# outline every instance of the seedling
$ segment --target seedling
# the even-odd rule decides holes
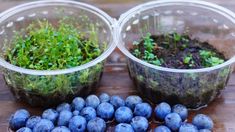
[[[219,57],[216,56],[216,53],[215,53],[211,51],[204,50],[200,50],[200,56],[202,59],[202,63],[205,67],[209,67],[218,65],[223,63],[224,61],[224,60],[219,58]]]

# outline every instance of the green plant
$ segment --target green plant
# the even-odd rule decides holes
[[[39,70],[52,70],[69,68],[84,64],[99,56],[102,53],[99,47],[97,35],[93,25],[91,25],[91,30],[90,34],[89,39],[85,37],[85,34],[80,32],[77,28],[70,23],[67,23],[67,20],[62,19],[58,24],[58,27],[51,26],[53,25],[47,21],[42,21],[38,20],[37,22],[30,24],[26,30],[27,34],[23,36],[19,33],[16,34],[13,39],[13,43],[14,47],[9,49],[6,55],[6,59],[12,64],[25,68]]]
[[[193,67],[195,63],[193,59],[193,58],[192,54],[190,54],[186,56],[183,58],[183,63],[189,66],[189,67]]]
[[[202,62],[203,66],[208,67],[215,66],[223,63],[224,61],[224,60],[216,56],[216,53],[212,51],[202,50],[200,50],[200,53],[199,53],[202,60]]]
[[[5,54],[6,60],[10,62],[11,64],[25,68],[37,70],[52,70],[65,69],[81,65],[86,63],[94,59],[100,55],[105,47],[106,47],[106,43],[103,43],[104,47],[100,47],[98,39],[98,32],[96,28],[93,24],[87,24],[89,31],[85,33],[78,30],[79,25],[71,18],[63,18],[58,22],[57,26],[54,26],[49,22],[45,20],[39,20],[35,21],[28,26],[24,31],[16,33],[12,41],[12,48],[9,48]],[[6,81],[8,79],[7,84],[16,89],[18,89],[14,91],[23,91],[29,94],[34,94],[42,96],[59,96],[63,96],[80,92],[84,88],[86,89],[92,86],[93,84],[98,82],[103,68],[103,63],[99,63],[94,66],[83,70],[67,74],[56,75],[46,76],[40,76],[34,75],[22,74],[15,72],[8,72],[5,76]],[[23,35],[25,31],[26,35]]]
[[[143,38],[144,40],[144,46],[146,51],[151,52],[153,51],[154,46],[154,42],[152,38],[151,37],[151,33],[147,33],[145,37]]]

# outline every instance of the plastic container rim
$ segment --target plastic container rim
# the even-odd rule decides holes
[[[6,61],[2,58],[0,58],[0,66],[4,67],[5,68],[16,72],[21,73],[32,75],[55,75],[72,73],[78,71],[86,69],[95,65],[101,62],[105,59],[112,53],[116,46],[116,38],[115,31],[114,33],[115,28],[113,28],[116,22],[116,21],[103,11],[91,5],[85,3],[67,0],[49,0],[51,1],[44,0],[40,0],[42,1],[30,2],[13,7],[5,11],[0,14],[0,23],[4,22],[6,19],[17,13],[27,10],[39,7],[47,6],[60,5],[67,5],[75,7],[86,10],[95,14],[103,20],[109,27],[111,34],[111,40],[109,44],[108,43],[108,47],[100,56],[93,60],[85,64],[71,68],[58,70],[38,70],[28,69],[13,65]]]
[[[139,12],[150,9],[154,7],[157,7],[169,5],[176,5],[193,6],[202,8],[210,10],[220,14],[224,16],[233,23],[235,28],[235,13],[234,13],[230,10],[216,4],[211,3],[200,0],[160,0],[158,1],[154,1],[139,5],[127,11],[126,13],[122,14],[118,22],[119,24],[118,35],[119,42],[116,46],[124,53],[126,57],[138,63],[156,70],[177,73],[192,73],[207,72],[219,69],[224,67],[229,66],[235,62],[235,56],[231,57],[230,59],[219,65],[211,67],[198,69],[176,69],[163,67],[154,65],[146,62],[140,59],[139,59],[130,53],[125,47],[121,37],[121,31],[128,20],[132,17],[138,12]]]

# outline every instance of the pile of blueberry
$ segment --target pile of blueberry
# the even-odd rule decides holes
[[[11,130],[18,132],[82,132],[86,131],[91,132],[102,132],[106,131],[106,123],[114,120],[117,124],[114,130],[116,132],[142,132],[151,131],[149,128],[149,121],[153,111],[151,106],[147,103],[142,100],[139,96],[133,95],[126,98],[125,101],[122,97],[115,95],[110,97],[107,93],[103,93],[98,97],[95,95],[89,95],[85,100],[80,97],[75,97],[71,104],[63,103],[57,106],[56,109],[47,109],[43,112],[41,116],[31,116],[27,110],[23,109],[17,110],[10,118],[9,125]],[[154,132],[169,132],[173,131],[186,132],[210,132],[213,127],[213,122],[208,116],[201,114],[196,115],[193,119],[192,124],[186,123],[186,119],[188,115],[188,111],[186,107],[180,104],[176,105],[171,108],[169,104],[165,103],[160,103],[162,104],[157,105],[154,112],[156,119],[164,124],[154,129]]]

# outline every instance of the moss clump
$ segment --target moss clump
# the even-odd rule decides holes
[[[91,25],[89,38],[87,38],[85,33],[80,32],[75,26],[66,19],[61,19],[58,23],[56,27],[52,25],[52,24],[45,20],[39,20],[29,25],[25,31],[27,35],[22,35],[21,33],[17,33],[14,37],[12,42],[14,47],[9,49],[6,53],[6,60],[12,64],[23,68],[39,70],[49,70],[64,69],[73,67],[81,65],[91,61],[96,58],[101,54],[101,50],[99,47],[97,35],[94,27]]]

